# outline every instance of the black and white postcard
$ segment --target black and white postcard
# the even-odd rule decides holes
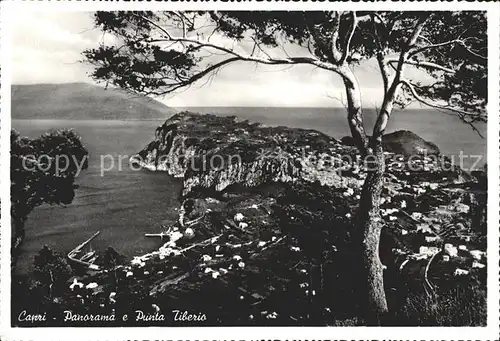
[[[274,339],[278,338],[407,339],[497,339],[499,331],[499,152],[499,7],[491,3],[328,3],[250,2],[246,3],[194,2],[13,2],[1,3],[1,106],[1,338],[6,340],[71,339]]]

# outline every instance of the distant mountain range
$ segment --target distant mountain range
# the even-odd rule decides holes
[[[60,119],[83,120],[110,120],[121,119],[126,120],[135,119],[139,120],[150,119],[167,118],[173,114],[175,110],[151,98],[131,94],[119,89],[113,88],[106,89],[102,87],[85,83],[67,83],[59,84],[12,85],[12,119]]]

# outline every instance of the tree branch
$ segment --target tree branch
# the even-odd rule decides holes
[[[311,47],[311,42],[309,39],[307,43],[307,48],[310,54],[313,55],[314,55],[314,52]]]
[[[343,98],[342,94],[341,92],[341,97],[339,98],[335,96],[332,96],[327,93],[326,95],[325,93],[326,97],[327,97],[335,100],[341,104],[342,104],[343,107],[347,110],[348,110],[348,104],[346,103],[345,102]]]
[[[459,39],[456,39],[452,40],[440,43],[432,44],[416,49],[409,54],[409,57],[411,57],[426,50],[430,49],[434,49],[446,46],[455,44],[460,46],[466,50],[467,52],[483,61],[487,61],[487,57],[484,56],[470,49],[467,45],[464,40]]]
[[[307,64],[336,73],[345,79],[345,70],[335,63],[321,60],[314,55],[300,56],[273,57],[267,53],[255,39],[253,49],[251,53],[237,51],[233,48],[211,42],[199,36],[187,37],[188,23],[181,13],[171,14],[177,17],[182,27],[182,37],[174,37],[167,28],[163,27],[150,18],[134,13],[133,15],[143,21],[148,23],[160,32],[157,37],[149,37],[144,39],[145,43],[150,44],[159,43],[160,49],[169,50],[164,46],[178,44],[175,49],[179,54],[188,54],[192,52],[206,52],[211,54],[218,52],[227,55],[225,59],[214,64],[203,67],[202,71],[194,69],[190,72],[181,71],[177,69],[175,63],[168,62],[154,73],[146,74],[136,70],[136,76],[140,81],[136,86],[135,90],[150,95],[160,96],[174,92],[195,82],[201,78],[235,61],[247,61],[270,65],[286,65]],[[355,14],[353,14],[353,21],[350,35],[346,40],[346,54],[357,24]],[[340,14],[337,14],[335,22],[339,25]],[[263,56],[256,53],[257,49],[262,52]],[[147,61],[147,56],[143,56]]]
[[[487,57],[484,56],[474,51],[465,45],[465,43],[462,43],[461,46],[469,53],[485,62],[487,62]]]
[[[419,67],[434,69],[449,73],[455,73],[456,71],[452,69],[446,67],[432,62],[421,61],[417,60],[406,60],[402,63]],[[399,62],[399,60],[393,59],[387,59],[386,61],[389,63],[394,63]]]
[[[428,101],[419,95],[416,91],[414,85],[407,80],[403,79],[399,82],[406,86],[409,90],[413,97],[419,102],[430,107],[438,109],[451,111],[457,113],[465,122],[465,116],[466,117],[477,118],[479,119],[476,120],[481,121],[485,119],[484,115],[472,113],[448,106],[441,105]],[[472,124],[472,121],[466,121],[466,123]],[[477,133],[482,135],[479,132]]]
[[[338,49],[337,45],[338,43],[340,27],[341,16],[341,12],[336,11],[335,16],[333,20],[333,31],[331,39],[331,47],[333,59],[337,62],[341,60],[342,56],[342,55]]]
[[[371,15],[372,27],[373,31],[378,50],[376,57],[381,74],[382,80],[383,80],[384,96],[387,94],[389,86],[389,71],[387,67],[387,63],[384,58],[385,55],[384,50],[375,22],[375,15],[373,14]],[[385,27],[385,24],[382,19],[378,14],[377,17],[383,24]]]
[[[180,19],[182,25],[182,29],[183,35],[182,33],[183,38],[186,38],[187,36],[187,30],[185,21],[185,17],[180,13],[176,12],[172,12]]]
[[[380,21],[383,26],[385,30],[389,32],[389,28],[385,21],[380,15],[379,13],[375,12],[374,11],[371,15],[371,17],[374,24],[374,17],[375,17]]]
[[[168,83],[169,89],[161,92],[150,92],[150,94],[159,96],[174,92],[180,88],[187,86],[193,83],[213,71],[215,71],[221,67],[235,61],[248,61],[271,65],[303,64],[309,64],[332,71],[336,72],[342,75],[340,69],[332,65],[306,57],[294,57],[283,59],[273,59],[265,60],[265,59],[248,56],[242,56],[234,52],[235,56],[224,60],[210,66],[196,74],[187,78],[179,78],[178,76],[179,81],[169,84]]]
[[[377,54],[377,60],[381,74],[382,79],[383,81],[384,95],[388,92],[389,84],[389,71],[387,67],[387,64],[382,53],[380,52],[378,53]]]
[[[381,67],[381,71],[389,74],[386,66],[391,64],[391,62],[397,62],[397,65],[394,77],[391,84],[385,92],[382,107],[378,115],[373,129],[373,133],[370,142],[372,148],[382,150],[382,137],[392,112],[394,103],[400,86],[400,81],[402,77],[404,69],[404,66],[407,60],[408,50],[415,42],[429,17],[429,16],[420,19],[413,32],[411,37],[408,41],[408,45],[406,49],[402,49],[397,60],[386,59],[381,56],[376,59],[380,58],[379,65]]]
[[[271,59],[271,56],[261,48],[260,44],[258,43],[254,37],[251,37],[254,42],[255,46],[257,46],[258,49],[265,55],[270,59]]]
[[[439,109],[448,110],[453,111],[465,116],[476,116],[476,114],[468,112],[458,109],[451,107],[444,106],[434,103],[427,101],[417,93],[415,89],[415,85],[410,83],[407,79],[401,79],[400,83],[407,86],[413,96],[420,102],[431,107],[433,107]]]
[[[161,39],[153,40],[152,42],[156,41],[190,43],[198,46],[196,48],[212,48],[234,56],[244,61],[251,61],[263,64],[273,65],[294,64],[310,64],[326,70],[333,71],[342,74],[340,68],[336,65],[330,64],[332,63],[323,62],[315,58],[306,56],[285,58],[272,58],[270,57],[266,59],[258,57],[246,56],[234,51],[234,50],[207,42],[202,42],[198,40],[187,38],[175,38],[171,37],[170,39]]]
[[[407,48],[410,49],[416,42],[427,21],[429,20],[432,15],[433,14],[429,14],[425,16],[421,18],[420,18],[416,26],[415,27],[411,36],[408,40],[407,44]]]
[[[215,71],[221,67],[235,61],[241,60],[237,57],[233,57],[224,60],[218,63],[212,65],[192,76],[187,79],[180,79],[175,83],[169,84],[169,88],[167,90],[160,92],[154,92],[152,91],[148,93],[154,95],[158,96],[162,96],[173,92],[181,88],[189,85],[195,82],[211,72]]]
[[[447,41],[445,42],[428,45],[414,50],[409,53],[408,57],[411,57],[428,49],[438,48],[441,47],[445,46],[460,43],[464,43],[460,40],[450,40],[452,41]]]
[[[348,34],[346,37],[346,41],[345,42],[342,56],[339,62],[340,65],[344,64],[347,59],[348,56],[350,51],[350,47],[351,41],[353,37],[358,24],[358,20],[355,11],[352,11],[352,21],[353,19],[352,25]]]
[[[153,21],[145,17],[132,12],[132,16],[133,15],[148,22],[149,23],[154,26],[162,32],[163,32],[168,39],[170,39],[172,38],[169,32],[159,25],[157,24]]]

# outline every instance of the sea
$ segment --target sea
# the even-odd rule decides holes
[[[31,271],[34,257],[45,244],[58,252],[66,253],[99,230],[101,234],[92,241],[92,248],[101,251],[110,246],[129,258],[152,251],[162,245],[160,238],[147,238],[143,234],[161,232],[161,226],[176,222],[181,186],[181,181],[160,173],[143,170],[134,170],[127,160],[154,139],[155,128],[163,123],[166,118],[140,121],[52,120],[12,120],[12,127],[20,132],[22,136],[36,137],[49,130],[61,128],[74,128],[89,152],[89,167],[78,176],[76,182],[79,187],[73,202],[67,206],[45,205],[36,208],[29,216],[26,225],[26,236],[17,262],[16,273],[25,274]],[[479,167],[486,162],[486,123],[478,127],[484,139],[454,116],[431,110],[409,109],[393,113],[387,131],[410,130],[423,138],[436,144],[443,154],[451,156],[458,161],[461,153],[464,168],[469,168],[480,157]],[[318,130],[338,139],[349,134],[345,108],[279,108],[241,107],[193,107],[176,109],[180,111],[186,109],[202,113],[211,113],[224,116],[235,115],[240,119],[272,126],[286,126]],[[369,135],[375,119],[376,110],[367,110],[365,114],[366,125]]]

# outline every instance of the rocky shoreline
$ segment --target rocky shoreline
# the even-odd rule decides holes
[[[74,312],[86,310],[126,312],[133,308],[152,313],[166,311],[172,307],[206,313],[205,325],[306,325],[312,320],[319,324],[352,319],[359,307],[354,289],[357,281],[350,264],[353,258],[352,224],[365,174],[356,148],[317,131],[284,127],[267,127],[229,117],[182,112],[171,117],[155,131],[155,139],[130,160],[152,171],[162,171],[184,180],[178,221],[163,232],[167,242],[158,250],[133,259],[130,264],[122,264],[99,272],[77,277],[81,289],[63,291],[61,302],[71,302]],[[486,187],[484,182],[456,167],[445,157],[440,156],[436,146],[406,132],[396,132],[388,145],[386,153],[386,178],[381,205],[384,226],[381,244],[381,258],[386,270],[385,277],[389,303],[395,307],[410,292],[430,298],[462,283],[466,286],[473,281],[486,282]],[[310,307],[308,314],[304,314],[304,306]]]

